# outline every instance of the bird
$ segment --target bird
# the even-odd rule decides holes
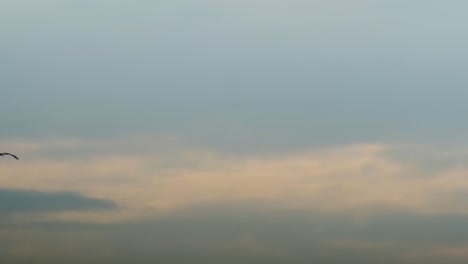
[[[17,160],[19,160],[19,158],[17,156],[10,153],[0,153],[0,156],[4,156],[7,155],[11,156]]]

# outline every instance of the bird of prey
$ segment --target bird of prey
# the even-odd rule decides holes
[[[11,156],[17,160],[19,159],[17,156],[10,153],[0,153],[0,156],[4,156],[7,155]]]

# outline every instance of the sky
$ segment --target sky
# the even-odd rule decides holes
[[[467,1],[401,0],[197,0],[137,0],[0,0],[0,101],[3,111],[0,117],[0,151],[19,155],[19,162],[7,156],[0,158],[0,263],[178,263],[324,263],[394,263],[411,264],[467,263],[468,257],[467,221],[468,217],[468,159],[466,105],[468,79],[466,72],[468,35]]]

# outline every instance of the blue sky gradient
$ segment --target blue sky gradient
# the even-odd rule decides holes
[[[464,74],[466,56],[464,50],[468,36],[465,28],[464,3],[460,1],[445,3],[433,1],[303,1],[183,1],[134,2],[96,1],[43,1],[39,4],[31,1],[3,1],[1,34],[3,55],[2,78],[5,88],[0,102],[7,108],[12,107],[15,111],[1,117],[5,136],[121,136],[138,133],[173,135],[209,144],[232,147],[243,142],[271,146],[280,142],[277,150],[290,146],[377,141],[430,141],[461,137],[468,131],[463,112],[467,80]]]

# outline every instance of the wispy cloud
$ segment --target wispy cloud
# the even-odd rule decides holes
[[[42,212],[34,221],[4,222],[0,227],[1,237],[9,241],[9,246],[0,250],[1,260],[53,257],[56,262],[73,257],[78,262],[87,260],[79,252],[90,252],[89,258],[123,263],[137,260],[131,257],[138,255],[147,259],[179,262],[184,256],[208,263],[228,258],[247,263],[267,262],[272,263],[320,261],[324,263],[367,260],[371,264],[383,259],[398,263],[423,263],[429,259],[435,263],[442,263],[447,260],[464,261],[467,257],[462,253],[467,244],[464,227],[468,216],[467,200],[468,186],[466,161],[468,156],[463,148],[385,144],[359,144],[269,155],[241,155],[189,144],[180,141],[146,137],[118,140],[85,140],[9,141],[8,149],[21,155],[21,161],[1,160],[0,187],[0,194],[18,198],[14,204],[7,204],[5,212]],[[67,235],[73,236],[74,242],[66,245]],[[114,210],[100,210],[113,207],[112,202],[119,207]]]
[[[468,181],[465,176],[468,168],[458,165],[448,165],[443,162],[447,155],[457,156],[463,153],[455,151],[438,156],[435,151],[429,159],[427,151],[420,151],[417,147],[382,144],[362,144],[309,150],[304,152],[269,156],[235,155],[211,149],[191,146],[173,140],[165,142],[161,140],[148,138],[134,139],[116,141],[77,141],[37,142],[34,148],[23,148],[30,145],[20,141],[17,146],[25,151],[21,162],[3,162],[1,166],[4,173],[0,177],[0,185],[7,188],[26,188],[44,191],[72,191],[95,197],[114,201],[125,208],[127,216],[129,212],[136,217],[156,215],[170,211],[202,205],[249,201],[259,203],[274,210],[293,209],[337,213],[356,210],[369,212],[397,208],[432,214],[456,212],[468,213],[464,192],[468,190]],[[437,166],[435,160],[440,160],[442,165],[433,170],[427,170],[426,166]],[[407,159],[405,155],[419,158]],[[16,150],[15,143],[10,148]]]

